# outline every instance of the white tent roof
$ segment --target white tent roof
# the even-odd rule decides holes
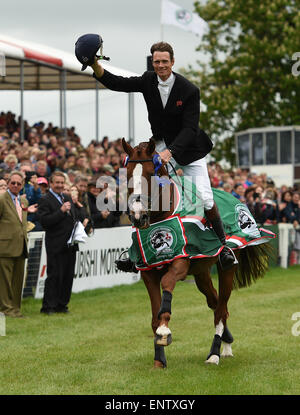
[[[61,87],[61,79],[60,74],[64,69],[66,72],[66,86],[67,90],[73,90],[94,89],[96,84],[95,80],[92,76],[93,70],[89,67],[85,71],[81,71],[81,65],[76,58],[74,53],[70,53],[48,47],[30,42],[18,40],[5,35],[0,34],[0,58],[5,56],[5,77],[0,71],[0,89],[5,90],[20,90],[20,75],[21,67],[20,62],[24,61],[24,90],[59,90]],[[113,66],[106,62],[100,63],[111,72],[124,77],[138,75]],[[105,88],[102,84],[98,83],[99,88]]]

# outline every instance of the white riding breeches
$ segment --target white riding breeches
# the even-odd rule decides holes
[[[197,189],[200,194],[203,201],[205,211],[206,210],[210,210],[213,206],[214,202],[213,197],[210,181],[207,168],[206,157],[205,157],[189,164],[184,166],[180,165],[172,158],[170,161],[175,169],[182,169],[183,173],[185,177],[191,177],[191,181],[196,185]],[[160,153],[167,148],[164,141],[161,140],[156,142],[156,151]],[[169,174],[173,173],[170,165],[168,165]]]

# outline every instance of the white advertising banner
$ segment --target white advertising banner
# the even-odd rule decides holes
[[[91,237],[87,238],[85,243],[80,243],[75,268],[75,274],[73,284],[72,292],[76,293],[82,291],[115,286],[125,284],[131,284],[137,282],[140,278],[140,274],[130,273],[125,273],[118,270],[115,265],[115,261],[124,250],[129,248],[131,244],[131,226],[97,229]],[[35,294],[35,298],[43,298],[44,286],[47,275],[47,268],[45,244],[43,240],[38,279]]]

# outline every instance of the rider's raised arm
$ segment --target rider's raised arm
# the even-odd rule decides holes
[[[141,76],[124,77],[115,75],[107,70],[103,68],[103,67],[96,59],[94,63],[91,67],[94,71],[93,77],[109,89],[116,91],[123,92],[143,92],[143,77]]]

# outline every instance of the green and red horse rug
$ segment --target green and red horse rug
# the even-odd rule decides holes
[[[132,226],[132,244],[128,251],[130,259],[135,262],[137,270],[148,270],[159,267],[171,262],[175,259],[187,257],[191,259],[217,256],[221,251],[223,247],[219,239],[205,217],[203,204],[194,184],[182,177],[177,176],[173,179],[175,194],[175,205],[173,213],[166,219],[152,224],[146,229],[139,229]],[[228,192],[212,188],[214,199],[218,207],[226,235],[227,245],[234,250],[268,242],[276,236],[273,232],[258,226],[247,206]]]

